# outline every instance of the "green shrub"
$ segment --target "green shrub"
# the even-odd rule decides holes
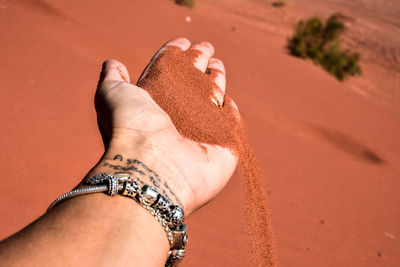
[[[300,21],[296,27],[296,30],[293,36],[288,42],[288,48],[291,54],[303,58],[310,58],[316,63],[321,65],[330,73],[340,80],[342,80],[348,75],[352,75],[361,74],[361,70],[358,63],[359,59],[359,55],[347,49],[342,49],[340,45],[339,38],[344,29],[343,23],[338,19],[338,15],[333,15],[328,19],[324,25],[318,17],[314,17],[306,21]]]
[[[194,8],[195,4],[195,0],[174,0],[176,4],[183,6],[185,6],[189,8]]]

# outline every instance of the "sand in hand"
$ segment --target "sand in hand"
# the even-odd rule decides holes
[[[271,234],[269,228],[269,215],[266,205],[265,195],[258,166],[247,139],[244,127],[236,106],[229,96],[225,94],[223,103],[215,103],[215,95],[220,89],[213,81],[219,71],[211,68],[204,72],[195,67],[195,61],[201,52],[194,49],[182,50],[178,47],[168,45],[165,50],[158,54],[146,71],[143,79],[137,85],[147,90],[152,97],[171,118],[178,131],[185,137],[197,142],[227,147],[239,156],[239,168],[241,175],[241,183],[246,202],[246,208],[247,224],[245,228],[249,237],[249,253],[248,258],[250,266],[268,266],[273,265]]]

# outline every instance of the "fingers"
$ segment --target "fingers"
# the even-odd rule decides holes
[[[218,108],[223,108],[224,103],[225,99],[226,87],[226,71],[223,63],[221,60],[214,58],[210,58],[208,64],[206,71],[206,75],[207,73],[216,86],[214,89],[213,96],[211,100]],[[234,112],[237,119],[240,120],[240,115],[238,107],[234,101],[230,98],[228,98],[228,102],[232,107]]]
[[[195,64],[194,62],[195,67],[204,73],[206,70],[210,59],[214,54],[214,47],[208,42],[203,41],[201,42],[195,43],[188,49],[191,51],[196,52],[198,53],[193,53],[195,56]]]
[[[121,81],[130,83],[130,77],[127,69],[122,63],[118,61],[113,59],[109,59],[104,62],[103,65],[102,71],[100,77],[100,83],[104,82],[105,81]]]
[[[225,76],[226,74],[225,68],[223,62],[220,60],[216,58],[210,58],[208,62],[208,64],[207,69],[216,70],[220,72]]]
[[[191,44],[189,40],[183,37],[179,38],[173,39],[164,44],[164,46],[159,50],[163,50],[164,47],[164,49],[168,46],[173,46],[178,47],[182,50],[185,51],[189,48]]]
[[[238,120],[242,119],[241,118],[239,110],[237,105],[234,101],[234,100],[230,98],[230,103],[234,110],[235,115]]]
[[[171,40],[166,43],[158,50],[144,70],[140,77],[138,81],[138,83],[145,78],[149,69],[153,63],[167,47],[177,47],[181,49],[182,51],[186,51],[190,46],[191,44],[189,40],[183,37],[179,38],[176,38]]]
[[[147,74],[150,67],[153,63],[161,54],[166,48],[171,47],[179,47],[182,51],[186,51],[193,52],[194,58],[195,56],[194,63],[195,67],[204,73],[206,70],[210,59],[214,53],[214,47],[208,42],[203,41],[197,43],[191,44],[189,40],[185,38],[181,37],[181,38],[172,39],[163,45],[157,52],[150,61],[143,72],[138,81],[138,83],[145,78]]]
[[[176,47],[180,49],[171,50],[171,53],[175,53],[177,54],[183,52],[192,59],[196,68],[207,75],[214,84],[214,88],[213,95],[210,100],[218,107],[223,108],[226,90],[226,71],[222,61],[213,57],[215,50],[213,46],[208,42],[204,41],[191,44],[189,40],[185,38],[177,38],[169,41],[162,46],[153,57],[143,72],[138,81],[138,85],[140,86],[140,81],[145,78],[150,67],[161,54],[169,47]],[[238,113],[236,104],[234,105],[235,109]]]
[[[210,58],[208,62],[208,65],[206,70],[206,74],[210,75],[210,79],[215,83],[216,87],[213,92],[214,96],[212,100],[218,107],[222,107],[224,102],[224,98],[226,87],[226,75],[225,68],[221,60],[214,58]]]

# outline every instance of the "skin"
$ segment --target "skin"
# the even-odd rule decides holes
[[[173,202],[184,209],[186,218],[217,195],[229,180],[237,164],[237,158],[230,150],[219,146],[198,143],[182,137],[175,128],[169,117],[155,102],[145,90],[130,83],[130,77],[125,65],[115,60],[108,60],[104,63],[95,99],[99,127],[105,146],[105,152],[98,164],[88,173],[87,177],[104,172],[113,174],[121,172],[139,173],[141,182],[155,186]],[[111,197],[104,194],[93,194],[74,198],[61,203],[28,226],[0,243],[0,266],[163,266],[168,256],[169,246],[164,230],[149,212],[130,199],[119,196]],[[215,50],[209,42],[202,42],[191,44],[186,38],[179,38],[167,42],[154,57],[159,56],[166,46],[177,46],[183,50],[196,49],[202,53],[194,60],[194,66],[206,74],[211,69],[218,70],[220,74],[213,80],[210,75],[210,83],[214,82],[218,87],[214,97],[222,104],[225,88],[225,70],[222,62],[212,57]],[[146,69],[140,78],[146,78]],[[208,153],[203,153],[206,146]]]

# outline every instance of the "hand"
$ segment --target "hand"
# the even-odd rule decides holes
[[[106,152],[99,164],[89,175],[101,172],[115,173],[120,172],[129,172],[138,177],[143,182],[158,187],[159,191],[167,195],[174,203],[184,207],[186,216],[213,198],[226,184],[232,175],[238,160],[233,151],[220,146],[196,142],[182,136],[176,128],[167,113],[155,102],[147,91],[130,83],[129,73],[123,64],[115,60],[107,60],[104,64],[96,95],[95,103],[100,131],[106,148]],[[191,53],[198,56],[193,60],[194,66],[200,74],[207,78],[208,83],[218,85],[213,101],[220,105],[224,100],[225,86],[225,70],[222,62],[212,57],[214,50],[211,44],[204,42],[192,44],[185,38],[179,38],[167,42],[158,52],[146,68],[139,81],[139,85],[149,81],[154,77],[146,77],[147,71],[157,58],[162,58],[169,49],[174,49],[178,51],[174,60],[179,60],[179,53]],[[217,70],[218,75],[208,75],[207,71]],[[158,71],[174,71],[172,67]],[[161,82],[159,90],[163,90]]]
[[[108,60],[104,64],[95,99],[99,127],[106,149],[105,153],[99,163],[90,171],[89,176],[105,172],[113,174],[129,172],[144,183],[157,187],[159,192],[169,197],[174,203],[184,207],[186,216],[214,197],[224,186],[232,175],[237,163],[235,152],[211,142],[207,144],[185,138],[181,127],[177,129],[169,116],[152,98],[149,93],[140,87],[131,84],[127,69],[117,60]],[[0,266],[30,266],[34,263],[39,266],[86,266],[99,265],[126,266],[132,263],[132,259],[143,266],[161,266],[166,262],[170,246],[164,230],[152,214],[139,205],[133,204],[131,199],[120,197],[110,197],[104,194],[88,194],[63,202],[15,235],[0,243]],[[212,58],[214,48],[207,42],[192,44],[182,37],[169,42],[161,48],[144,72],[139,83],[150,92],[165,90],[171,86],[164,77],[170,75],[183,78],[172,81],[176,87],[185,88],[190,83],[193,88],[201,90],[209,86],[215,87],[215,92],[204,97],[207,108],[196,107],[196,111],[214,115],[213,120],[225,118],[212,127],[201,127],[201,124],[193,124],[194,133],[206,133],[211,128],[225,137],[240,127],[240,117],[231,99],[225,95],[225,72],[222,62]],[[172,116],[175,121],[186,114]],[[233,128],[219,123],[227,121]],[[220,106],[212,104],[211,99]],[[177,69],[176,64],[183,68]],[[165,65],[160,67],[161,61]]]

